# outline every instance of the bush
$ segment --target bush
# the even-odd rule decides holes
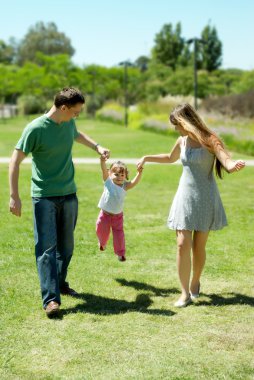
[[[249,155],[254,156],[254,141],[252,140],[240,140],[236,138],[232,135],[226,134],[221,134],[221,136],[223,139],[227,147],[231,150],[235,151]]]
[[[87,114],[91,116],[95,116],[97,110],[98,110],[102,107],[103,103],[103,98],[99,96],[93,95],[95,96],[89,96],[86,101],[86,106]]]
[[[226,96],[205,99],[202,103],[202,106],[207,112],[216,111],[224,115],[228,115],[231,117],[241,116],[250,117],[254,117],[254,90],[249,91],[249,92],[242,94]]]
[[[18,107],[19,113],[23,114],[24,115],[29,115],[43,113],[47,110],[47,104],[45,99],[37,96],[31,95],[23,95],[18,98]]]

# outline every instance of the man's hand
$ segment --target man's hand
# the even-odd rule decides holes
[[[19,197],[15,198],[11,196],[10,199],[9,205],[9,209],[12,214],[17,216],[20,217],[21,215],[21,210],[22,206],[21,201]]]
[[[99,144],[97,147],[97,150],[98,154],[99,154],[103,157],[101,158],[108,159],[110,156],[110,150],[100,146]]]

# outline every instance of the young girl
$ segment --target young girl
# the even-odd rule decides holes
[[[225,150],[222,141],[205,124],[194,109],[188,104],[183,104],[175,108],[170,115],[170,121],[181,135],[170,153],[150,156],[143,156],[137,165],[140,169],[146,162],[173,163],[180,158],[183,166],[183,171],[177,192],[173,201],[168,220],[168,227],[176,231],[177,243],[177,264],[182,293],[179,299],[175,304],[176,307],[185,307],[194,299],[198,297],[200,292],[200,278],[205,263],[206,253],[205,248],[210,230],[219,230],[228,224],[217,186],[213,174],[213,166],[217,175],[222,179],[222,168],[229,173],[241,170],[246,164],[241,160],[233,161]],[[191,261],[190,253],[192,249],[193,254],[192,267],[193,271],[192,279],[190,283]]]
[[[105,250],[110,234],[110,229],[112,228],[114,251],[120,261],[126,261],[125,252],[125,239],[123,227],[123,208],[125,196],[127,191],[137,185],[141,178],[142,171],[142,167],[139,168],[137,173],[133,180],[128,181],[128,172],[127,168],[123,162],[119,161],[112,163],[109,170],[106,168],[106,162],[105,158],[101,157],[101,166],[104,185],[104,190],[99,202],[98,206],[101,210],[96,223],[96,231],[99,242],[100,250]]]

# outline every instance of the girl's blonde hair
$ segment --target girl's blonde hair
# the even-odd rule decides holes
[[[192,106],[187,103],[176,106],[171,113],[169,117],[170,121],[173,125],[180,125],[187,133],[189,137],[199,142],[201,145],[206,147],[211,153],[215,154],[218,150],[223,149],[224,151],[224,145],[222,141],[214,132],[209,129]],[[224,168],[215,155],[215,169],[216,175],[220,178],[222,178],[222,169]]]
[[[126,166],[123,162],[119,161],[117,161],[112,163],[109,170],[114,173],[121,173],[119,174],[125,173],[125,176],[128,181],[129,177],[128,178],[129,173],[128,170]]]

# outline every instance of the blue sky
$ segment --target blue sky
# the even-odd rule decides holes
[[[179,20],[182,25],[182,36],[186,38],[199,37],[203,28],[209,23],[217,28],[218,35],[223,44],[223,68],[233,67],[248,70],[254,70],[254,0],[248,0],[98,0],[43,0],[39,1],[33,0],[14,0],[5,2],[1,7],[1,15],[0,38],[7,42],[11,36],[19,40],[23,38],[30,27],[39,21],[48,22],[55,22],[60,32],[64,32],[71,40],[72,44],[76,51],[72,61],[79,65],[95,63],[110,67],[116,65],[121,61],[127,59],[133,61],[140,55],[149,55],[154,43],[155,34],[159,32],[164,24],[171,23],[175,26]]]

